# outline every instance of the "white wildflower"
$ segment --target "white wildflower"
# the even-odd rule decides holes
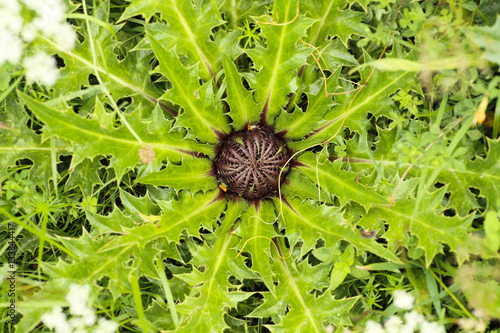
[[[446,333],[444,327],[436,322],[431,322],[425,321],[421,323],[420,329],[420,333]]]
[[[51,329],[54,329],[56,333],[67,333],[72,331],[65,314],[62,312],[62,308],[59,306],[55,306],[50,313],[47,313],[42,316],[42,320],[47,327]]]
[[[474,328],[476,323],[475,319],[471,318],[460,318],[459,320],[458,318],[458,323],[461,328],[466,331],[472,331]]]
[[[22,34],[23,40],[29,43],[33,41],[37,36],[38,31],[37,30],[36,26],[31,23],[27,23],[29,24],[26,24],[22,32]]]
[[[95,333],[111,333],[115,332],[118,328],[120,326],[116,322],[108,320],[104,318],[99,318],[98,325],[98,327],[92,332]]]
[[[86,285],[81,285],[73,283],[69,286],[69,291],[66,296],[66,300],[68,301],[70,308],[70,313],[73,315],[83,315],[87,307],[87,302],[88,304],[91,289],[90,285],[84,284]]]
[[[23,25],[23,21],[20,15],[21,8],[18,2],[14,0],[15,1],[9,0],[0,0],[0,31],[9,31],[14,34],[17,34],[21,32]]]
[[[394,301],[393,303],[397,308],[405,310],[410,310],[413,308],[414,304],[415,298],[411,295],[402,290],[395,290],[393,294],[394,296]]]
[[[401,327],[403,323],[403,322],[398,316],[394,315],[385,321],[384,326],[386,332],[389,333],[399,333]]]
[[[96,321],[96,315],[93,309],[87,308],[82,315],[82,317],[84,321],[87,326],[92,326]]]
[[[425,319],[423,315],[414,310],[412,311],[404,314],[405,323],[402,329],[402,333],[411,332],[413,332],[416,327],[421,323],[425,321]]]
[[[69,324],[73,330],[77,331],[85,328],[86,326],[83,318],[78,316],[76,317],[74,317],[69,320]]]
[[[94,310],[87,306],[89,299],[91,289],[90,285],[80,285],[73,283],[69,286],[69,291],[66,297],[67,302],[68,301],[70,309],[70,313],[75,316],[81,316],[81,320],[85,326],[90,326],[94,324],[96,320],[96,316]]]
[[[23,53],[24,43],[31,43],[40,32],[46,37],[54,41],[60,49],[69,50],[74,48],[76,41],[76,34],[71,25],[66,23],[66,6],[62,0],[22,0],[28,9],[33,10],[36,14],[34,18],[31,22],[25,22],[21,14],[21,0],[0,0],[0,67],[8,62],[13,65],[18,65],[21,61],[26,71],[26,78],[29,83],[37,82],[47,86],[53,86],[59,77],[59,73],[56,64],[55,59],[44,53],[44,52],[25,57],[22,61]]]
[[[74,48],[76,38],[76,34],[70,25],[65,22],[66,6],[61,0],[46,0],[42,1],[38,0],[23,0],[26,5],[31,9],[35,11],[37,15],[28,26],[26,33],[22,35],[28,40],[33,40],[38,30],[45,36],[51,39],[60,47],[66,50],[70,50]]]
[[[49,87],[55,84],[59,76],[59,72],[57,67],[55,58],[52,57],[45,53],[41,52],[32,56],[28,56],[23,60],[23,64],[26,71],[26,78],[29,83],[38,82]]]
[[[2,10],[19,13],[21,9],[20,5],[17,1],[9,0],[0,0],[0,8],[2,8]]]
[[[0,67],[6,62],[13,64],[17,64],[20,60],[23,52],[23,45],[22,41],[9,31],[5,30],[0,30],[0,46],[1,44],[0,53]]]
[[[385,331],[381,324],[378,323],[372,320],[368,320],[368,321],[366,324],[365,333],[385,333]]]
[[[87,329],[84,327],[80,328],[78,328],[73,330],[71,333],[88,333]]]
[[[23,44],[18,35],[21,31],[23,22],[20,13],[21,8],[16,0],[0,0],[0,46],[1,44],[0,53],[0,66],[7,62],[12,64],[16,64],[19,62],[22,55],[23,48]]]
[[[59,0],[46,0],[42,1],[38,0],[23,0],[23,1],[27,7],[35,11],[42,21],[46,21],[47,23],[52,24],[60,22],[64,20],[65,16],[66,8],[63,2]]]
[[[75,47],[76,39],[76,34],[71,25],[67,24],[61,24],[58,28],[57,32],[53,37],[54,41],[57,45],[65,50],[71,50]]]

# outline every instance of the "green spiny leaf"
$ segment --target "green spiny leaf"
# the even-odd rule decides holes
[[[107,89],[113,92],[113,97],[117,100],[124,96],[133,98],[132,108],[141,104],[150,107],[156,104],[161,93],[151,82],[149,66],[150,56],[149,52],[142,51],[136,52],[129,52],[123,60],[119,61],[114,53],[104,51],[115,48],[116,42],[112,34],[105,28],[91,23],[91,29],[98,59],[95,67],[88,35],[82,43],[77,41],[75,49],[69,51],[40,34],[32,46],[38,51],[43,50],[49,53],[57,53],[64,61],[65,66],[61,70],[59,79],[54,87],[55,95],[65,95],[69,93],[79,91],[82,85],[90,86],[89,81],[89,74],[95,74],[96,69],[106,85]],[[108,9],[105,2],[95,12],[94,17],[99,20],[107,21]],[[111,26],[115,32],[123,26]],[[85,29],[80,29],[81,33],[90,33]]]
[[[306,12],[313,18],[318,20],[311,28],[309,32],[309,43],[315,46],[323,46],[327,41],[327,37],[338,37],[347,48],[347,43],[353,34],[357,34],[363,36],[368,36],[370,33],[368,26],[361,22],[364,14],[361,12],[357,12],[350,9],[344,9],[347,5],[347,1],[343,0],[321,1],[306,0],[302,1]]]
[[[227,88],[228,95],[226,99],[230,107],[229,115],[233,121],[232,124],[233,130],[237,131],[242,130],[246,124],[256,124],[259,120],[259,111],[257,106],[253,100],[251,92],[245,89],[242,83],[242,78],[238,72],[236,67],[232,61],[228,57],[224,55],[224,68],[226,76],[225,80]]]
[[[348,127],[352,130],[360,133],[369,123],[367,116],[370,113],[377,116],[384,114],[391,110],[387,107],[393,102],[388,96],[400,89],[402,89],[411,83],[414,75],[406,72],[385,72],[375,71],[366,86],[360,91],[355,91],[339,95],[334,99],[338,106],[333,108],[325,117],[327,123],[317,128],[317,131],[305,140],[289,145],[294,149],[302,149],[306,147],[318,144],[325,140],[331,139],[334,133],[338,132],[342,125]],[[352,85],[344,85],[345,92],[353,89]]]
[[[279,324],[267,327],[273,332],[324,332],[326,322],[334,325],[345,324],[349,326],[350,322],[347,315],[356,302],[357,298],[337,300],[327,291],[317,298],[311,292],[311,288],[317,287],[314,282],[319,280],[327,274],[331,265],[319,265],[313,268],[306,263],[296,267],[292,259],[282,259],[276,258],[272,269],[277,275],[279,283],[276,289],[276,295],[269,293],[264,293],[264,303],[248,316],[255,317],[277,316],[282,320]]]
[[[310,180],[300,172],[296,170],[292,170],[286,177],[285,181],[281,188],[281,193],[286,196],[293,197],[291,198],[298,197],[303,200],[308,199],[313,199],[319,201],[322,197],[323,201],[325,199],[332,203],[334,199],[331,197],[324,191],[320,188],[316,186],[316,183]]]
[[[252,270],[260,274],[264,282],[271,292],[274,293],[274,286],[272,278],[272,273],[270,263],[270,253],[271,239],[277,235],[273,227],[276,216],[274,208],[270,202],[264,201],[260,203],[258,209],[252,204],[247,211],[242,214],[241,218],[241,222],[235,232],[241,239],[239,246],[240,251],[251,253],[252,266]]]
[[[84,159],[81,163],[77,164],[73,170],[71,171],[67,182],[66,181],[65,190],[67,191],[78,186],[82,191],[85,196],[91,196],[94,185],[98,184],[102,184],[102,182],[98,175],[97,171],[103,167],[98,158],[93,159]]]
[[[286,102],[286,95],[294,91],[293,82],[296,70],[305,63],[307,57],[311,50],[298,42],[299,38],[305,35],[305,31],[314,21],[299,14],[298,0],[287,1],[283,0],[277,0],[274,4],[273,17],[263,16],[256,19],[262,30],[262,34],[267,40],[267,48],[258,45],[253,49],[247,49],[246,51],[254,62],[254,66],[259,72],[256,78],[255,94],[256,100],[262,110],[261,118],[271,124]]]
[[[216,66],[216,61],[218,57],[219,51],[216,45],[210,41],[211,30],[224,22],[218,19],[216,11],[209,2],[199,2],[194,5],[191,1],[175,0],[166,0],[161,2],[149,0],[136,0],[125,10],[120,19],[121,20],[141,14],[148,19],[158,11],[168,24],[155,25],[153,29],[149,24],[147,29],[150,41],[152,37],[156,40],[161,35],[163,41],[162,46],[165,50],[169,51],[175,46],[180,55],[186,56],[190,60],[190,64],[195,64],[201,60],[203,67],[202,72],[207,79],[207,74],[213,77],[221,69]]]
[[[109,251],[114,249],[128,246],[132,244],[143,247],[150,242],[159,238],[165,238],[165,239],[178,242],[181,237],[183,231],[186,230],[190,235],[199,236],[199,231],[201,224],[207,229],[211,229],[213,221],[217,220],[226,207],[226,201],[218,199],[220,190],[192,193],[188,191],[179,191],[179,200],[157,201],[163,212],[158,225],[149,223],[130,229],[123,229],[126,231],[125,235],[110,242],[100,250],[103,251]]]
[[[93,236],[100,235],[108,233],[112,233],[123,234],[125,229],[129,229],[134,227],[135,225],[134,221],[127,216],[125,216],[121,210],[115,208],[109,215],[105,216],[88,212],[86,212],[86,216],[89,222],[92,227],[91,234]]]
[[[396,256],[372,239],[362,237],[359,231],[352,227],[349,222],[344,219],[339,209],[331,206],[324,205],[318,206],[311,200],[307,200],[303,202],[297,198],[280,203],[277,199],[275,202],[276,209],[282,211],[287,236],[290,240],[290,244],[295,245],[300,238],[304,243],[301,248],[301,253],[305,253],[314,248],[318,238],[323,238],[328,246],[333,246],[341,240],[345,240],[360,250],[368,251],[388,260],[395,262],[401,262]]]
[[[465,248],[467,244],[470,240],[468,232],[472,221],[473,216],[462,218],[458,216],[450,217],[443,216],[442,211],[446,208],[441,205],[446,189],[444,187],[430,194],[425,195],[418,212],[414,214],[415,201],[414,198],[404,198],[395,203],[393,206],[373,206],[368,213],[362,217],[360,224],[365,226],[374,225],[376,220],[384,220],[389,226],[387,233],[383,236],[393,248],[405,244],[404,240],[408,238],[408,232],[418,237],[418,247],[425,251],[425,260],[428,267],[437,253],[443,253],[443,243],[447,244],[452,251],[458,250],[461,246]],[[460,262],[466,259],[468,255],[459,251],[456,251],[457,257]]]
[[[174,133],[167,135],[163,133],[150,133],[140,119],[137,111],[126,117],[132,127],[143,140],[143,144],[139,143],[127,128],[123,127],[116,129],[108,130],[100,126],[96,120],[90,120],[82,118],[71,111],[62,112],[52,109],[24,94],[20,93],[21,100],[46,124],[43,135],[45,139],[52,136],[56,136],[70,140],[74,142],[72,149],[74,154],[72,165],[74,166],[81,162],[85,157],[92,158],[97,155],[112,155],[111,164],[116,170],[119,180],[127,168],[134,167],[139,160],[138,150],[144,145],[153,147],[156,159],[160,160],[168,158],[174,161],[180,161],[182,157],[188,157],[195,154],[198,148],[209,154],[210,148],[189,140],[182,140],[181,136]],[[164,122],[164,131],[169,129],[168,123]]]
[[[222,109],[218,106],[214,105],[212,89],[211,83],[207,83],[200,87],[197,72],[197,65],[190,69],[185,68],[177,57],[175,50],[168,50],[148,32],[148,37],[151,43],[153,49],[160,63],[160,71],[169,79],[173,86],[171,90],[167,91],[162,98],[166,99],[183,107],[184,111],[177,119],[176,126],[183,126],[187,128],[191,128],[198,139],[208,142],[213,143],[217,142],[217,134],[226,133],[230,133],[227,118],[223,116]]]
[[[212,162],[208,159],[194,159],[192,160],[183,160],[181,165],[168,164],[165,169],[160,171],[151,173],[135,180],[140,183],[161,186],[170,186],[178,191],[182,189],[189,189],[195,192],[200,190],[205,191],[217,188],[217,182],[214,176],[210,175],[210,171],[212,170]]]
[[[242,256],[236,259],[237,252],[232,249],[237,240],[230,231],[218,237],[214,245],[210,248],[206,243],[204,247],[192,246],[193,254],[193,263],[199,267],[203,266],[205,270],[194,269],[192,273],[177,276],[194,286],[192,290],[196,293],[186,298],[184,302],[177,306],[178,311],[187,315],[177,331],[182,332],[220,332],[227,328],[224,318],[225,309],[236,307],[238,303],[252,295],[241,291],[229,291],[238,287],[228,282],[229,272],[239,272],[236,277],[241,281],[245,278],[253,277],[244,264]]]
[[[276,132],[286,132],[285,137],[291,139],[301,139],[319,126],[325,122],[324,115],[334,104],[334,103],[330,97],[325,96],[325,86],[323,82],[316,94],[307,93],[308,103],[307,108],[304,112],[297,107],[293,113],[290,113],[283,111],[276,120],[275,122]],[[338,71],[328,79],[328,86],[335,84],[338,78],[339,71]]]
[[[341,167],[341,160],[337,160],[332,163],[328,160],[320,162],[316,160],[316,156],[309,152],[300,155],[299,162],[304,166],[300,166],[301,172],[314,182],[319,181],[319,186],[324,190],[336,196],[340,199],[342,205],[346,204],[349,200],[355,201],[367,209],[370,206],[375,204],[384,205],[389,201],[368,187],[362,184],[357,180],[358,174],[342,170]]]
[[[229,25],[234,29],[238,28],[238,23],[240,23],[251,16],[263,15],[267,9],[265,7],[271,3],[271,0],[258,0],[250,2],[244,1],[228,0],[222,2],[221,10],[229,20]]]
[[[51,179],[51,148],[49,142],[42,143],[42,137],[31,130],[27,126],[28,117],[23,115],[21,105],[12,98],[7,98],[6,103],[9,112],[0,114],[0,167],[5,168],[15,165],[16,161],[21,159],[28,158],[34,163],[29,172],[29,178],[39,184],[45,184],[47,179]],[[57,140],[56,149],[56,156],[60,155],[64,152],[68,151],[69,146],[63,142]]]

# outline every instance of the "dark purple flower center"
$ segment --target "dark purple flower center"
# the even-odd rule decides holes
[[[285,165],[289,158],[289,151],[284,141],[272,133],[267,132],[260,128],[254,128],[252,129],[233,133],[221,146],[219,152],[215,158],[214,163],[218,180],[223,187],[230,191],[242,196],[247,199],[259,199],[278,190],[280,172]],[[281,175],[281,181],[288,171],[288,167]]]

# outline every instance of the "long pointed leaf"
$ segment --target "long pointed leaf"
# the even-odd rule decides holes
[[[149,174],[136,180],[137,182],[147,184],[159,186],[170,186],[178,191],[182,189],[189,189],[194,192],[201,190],[204,191],[217,188],[217,182],[215,177],[209,174],[212,168],[212,162],[208,159],[195,159],[193,160],[183,160],[181,165],[168,164],[166,168],[160,171]]]
[[[175,50],[168,50],[152,35],[148,33],[148,37],[150,41],[152,48],[160,63],[160,71],[169,79],[173,86],[173,88],[166,92],[162,97],[184,108],[184,112],[178,116],[176,125],[191,128],[196,137],[200,140],[212,143],[217,142],[218,134],[229,133],[230,129],[227,118],[223,114],[222,107],[214,105],[213,94],[211,91],[212,87],[211,83],[207,83],[201,87],[199,83],[196,66],[190,69],[185,68],[177,57]]]
[[[298,42],[299,38],[305,35],[306,30],[314,21],[299,14],[298,0],[277,0],[274,4],[273,23],[268,16],[258,17],[257,22],[262,30],[262,34],[267,40],[267,48],[259,46],[253,49],[248,49],[247,52],[255,63],[254,67],[258,70],[255,97],[262,110],[261,119],[265,120],[268,124],[273,122],[275,117],[279,114],[281,109],[287,102],[286,96],[295,90],[292,79],[296,75],[295,71],[302,65],[306,63],[306,59],[311,50]],[[280,24],[274,24],[278,18]]]
[[[233,62],[228,57],[224,55],[224,67],[226,78],[226,83],[228,95],[226,99],[230,107],[230,111],[229,114],[233,121],[232,126],[235,131],[242,130],[245,124],[253,124],[259,121],[259,110],[252,97],[252,93],[244,88],[242,82],[242,76],[240,76]]]
[[[154,149],[156,158],[161,160],[169,158],[173,161],[180,161],[182,157],[191,158],[199,152],[211,154],[212,147],[200,144],[190,140],[183,140],[179,134],[164,135],[169,128],[169,124],[163,119],[164,131],[157,129],[151,133],[141,120],[137,111],[127,117],[131,126],[143,140],[143,144],[139,143],[129,130],[123,126],[117,129],[107,129],[102,127],[97,120],[84,119],[70,110],[63,112],[50,108],[23,93],[19,93],[21,99],[36,116],[46,124],[43,135],[44,139],[53,136],[57,136],[75,142],[72,148],[74,155],[72,163],[73,167],[86,157],[91,158],[97,155],[113,155],[111,162],[117,172],[117,177],[121,178],[126,169],[134,167],[139,160],[139,150],[144,144],[150,146]]]

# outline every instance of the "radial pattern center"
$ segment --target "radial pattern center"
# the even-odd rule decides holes
[[[255,128],[234,133],[222,144],[219,152],[215,158],[214,163],[218,180],[227,190],[240,195],[248,199],[258,199],[277,191],[279,184],[279,178],[280,172],[285,165],[289,157],[289,151],[284,141],[272,133],[267,132],[260,128]],[[288,170],[284,170],[281,176],[282,181]]]

